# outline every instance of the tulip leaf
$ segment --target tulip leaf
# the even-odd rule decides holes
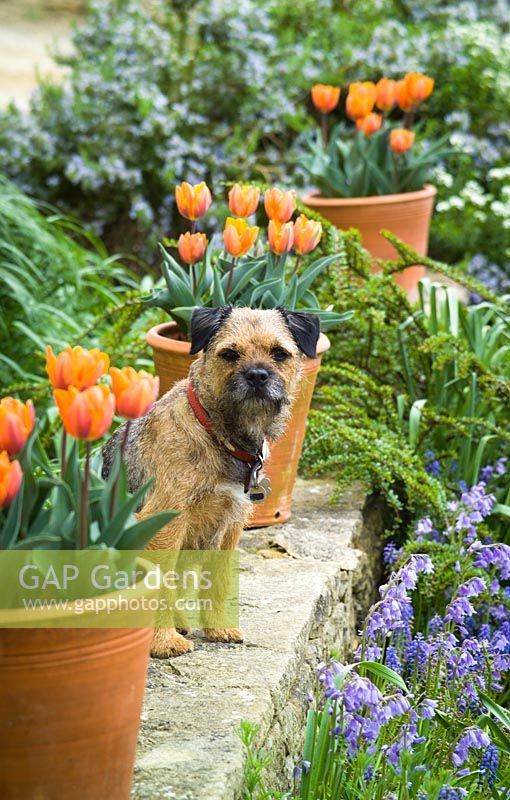
[[[118,509],[114,516],[104,530],[102,536],[102,540],[108,547],[115,547],[118,541],[123,534],[126,523],[134,512],[142,502],[147,492],[155,481],[152,479],[142,486],[123,503]]]
[[[9,507],[1,535],[1,543],[2,549],[11,549],[14,545],[19,534],[22,514],[24,491],[24,479],[17,494]]]
[[[124,550],[138,550],[143,549],[162,527],[176,517],[179,512],[171,511],[165,511],[154,514],[139,521],[122,531],[116,543],[117,548]]]
[[[16,543],[13,549],[18,550],[22,550],[51,549],[55,550],[62,549],[62,540],[59,535],[43,534],[41,535],[27,538]]]
[[[226,301],[225,293],[224,293],[220,277],[217,271],[214,271],[213,280],[212,305],[217,307],[225,305]]]
[[[166,250],[160,243],[159,245],[160,251],[163,257],[162,272],[169,289],[171,291],[172,272],[176,275],[184,282],[189,281],[189,274]]]
[[[194,304],[193,306],[183,307],[177,307],[172,309],[172,316],[178,323],[182,321],[185,325],[185,329],[189,329],[192,313],[196,307]]]

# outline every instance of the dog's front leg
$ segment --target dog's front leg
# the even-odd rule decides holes
[[[204,627],[204,635],[207,640],[212,642],[235,643],[242,643],[244,640],[244,634],[241,628],[222,628]],[[221,550],[233,551],[236,548],[243,529],[243,525],[236,525],[227,529],[220,546]],[[222,580],[219,586],[215,587],[215,601],[216,607],[215,614],[216,618],[221,612],[221,606],[224,602],[228,594],[230,574],[228,570],[225,575],[221,576]]]
[[[193,642],[181,635],[174,626],[170,628],[156,628],[154,632],[151,648],[151,656],[157,658],[167,658],[174,657],[188,653],[194,649]],[[165,550],[180,550],[186,533],[186,520],[179,516],[170,523],[162,528],[149,544],[148,549],[154,550],[158,549]]]

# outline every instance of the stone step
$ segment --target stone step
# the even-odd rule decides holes
[[[367,501],[360,486],[352,488],[335,508],[327,505],[331,487],[327,482],[298,482],[292,520],[284,525],[247,531],[241,540],[240,613],[246,641],[242,645],[206,643],[197,632],[194,652],[175,659],[150,663],[133,790],[135,800],[234,800],[239,797],[243,787],[244,753],[239,734],[240,721],[245,719],[259,726],[259,744],[269,751],[273,760],[267,770],[267,782],[275,788],[288,786],[302,747],[307,693],[313,685],[315,665],[335,652],[342,658],[350,653],[361,615],[372,601],[379,577],[381,510],[376,503]]]

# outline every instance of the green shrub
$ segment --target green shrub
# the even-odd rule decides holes
[[[308,471],[335,473],[340,490],[359,478],[384,493],[396,509],[407,515],[435,509],[440,515],[444,509],[445,490],[461,480],[473,485],[479,478],[482,467],[510,454],[510,352],[508,345],[510,318],[507,307],[475,282],[437,262],[425,259],[430,268],[466,282],[469,289],[486,295],[487,303],[465,309],[456,290],[423,285],[420,306],[413,308],[390,274],[416,263],[418,257],[393,239],[401,254],[398,261],[388,263],[382,273],[371,274],[369,257],[361,248],[355,231],[344,236],[327,225],[323,252],[339,251],[339,260],[317,293],[320,300],[331,299],[338,311],[352,309],[355,313],[332,338],[334,345],[323,369],[310,420],[303,461]],[[509,503],[504,488],[498,495],[499,503]]]
[[[364,33],[365,26],[348,15],[332,11],[329,0],[279,0],[212,3],[204,0],[184,4],[181,0],[155,0],[145,5],[136,0],[94,0],[86,21],[74,34],[74,56],[59,60],[70,67],[69,82],[62,87],[43,82],[33,97],[28,115],[12,106],[0,114],[0,157],[5,170],[23,189],[93,224],[112,246],[139,250],[147,236],[151,239],[143,254],[153,260],[155,242],[171,230],[174,184],[179,180],[205,180],[216,186],[223,179],[251,177],[267,180],[283,172],[283,156],[295,130],[303,128],[307,116],[303,101],[310,84],[324,74],[324,48],[335,55],[335,64],[348,62],[353,29]],[[331,17],[331,25],[324,25],[325,16]]]
[[[138,284],[137,278],[114,257],[109,257],[100,242],[76,223],[59,215],[54,209],[34,202],[0,177],[0,332],[2,344],[0,355],[0,381],[4,384],[23,382],[41,383],[44,345],[51,344],[57,351],[67,344],[81,341],[84,329],[92,325],[92,338],[98,334],[97,324],[91,325],[106,307],[129,299],[130,293]]]
[[[179,179],[206,179],[215,184],[224,179],[255,178],[270,181],[291,171],[289,150],[295,136],[312,123],[306,112],[309,89],[317,80],[343,85],[352,80],[400,76],[408,70],[424,71],[436,78],[435,92],[427,107],[426,132],[431,138],[450,133],[463,155],[450,164],[446,178],[439,176],[442,203],[457,197],[469,180],[477,182],[485,196],[493,193],[486,177],[490,169],[504,166],[510,154],[510,134],[506,121],[510,115],[508,26],[509,0],[481,4],[467,0],[461,4],[368,0],[335,4],[328,0],[268,0],[261,5],[253,0],[213,4],[200,0],[188,5],[179,0],[153,0],[149,3],[94,0],[85,23],[74,35],[75,55],[63,61],[70,66],[69,81],[63,86],[42,83],[33,98],[28,115],[14,107],[0,112],[0,155],[5,171],[24,190],[92,224],[116,250],[119,243],[153,261],[156,240],[173,232],[173,187]],[[478,270],[482,256],[495,280],[509,271],[508,213],[488,199],[482,222],[468,206],[466,212],[476,225],[459,225],[457,202],[443,208],[432,228],[432,254],[448,262],[471,261]]]

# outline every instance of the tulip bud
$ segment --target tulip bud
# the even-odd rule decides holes
[[[312,251],[318,244],[322,235],[322,226],[320,222],[308,219],[305,215],[301,214],[294,224],[294,247],[297,254],[304,255]]]
[[[268,239],[271,250],[277,255],[281,255],[291,250],[293,245],[294,233],[294,226],[292,222],[280,223],[273,220],[270,220],[268,227]]]
[[[349,92],[346,102],[346,112],[349,117],[354,120],[365,117],[372,112],[375,103],[376,95],[376,87],[373,82],[364,82],[352,83],[349,88]]]
[[[260,198],[260,188],[248,185],[243,186],[237,182],[230,190],[229,195],[229,208],[232,213],[238,217],[245,218],[254,214],[258,206]]]
[[[389,112],[394,106],[396,101],[397,81],[385,78],[381,78],[376,86],[376,105],[382,112]]]
[[[264,199],[264,204],[266,213],[269,219],[282,223],[289,221],[296,208],[296,194],[294,190],[283,192],[275,186],[265,192]]]
[[[192,185],[184,181],[181,185],[176,186],[175,191],[176,202],[179,211],[182,216],[190,220],[194,221],[203,216],[208,210],[212,201],[211,192],[204,181],[196,185]]]
[[[207,236],[203,233],[194,233],[186,232],[185,234],[181,234],[178,241],[178,251],[181,258],[186,264],[193,264],[202,259],[206,249],[207,243]]]
[[[103,374],[107,372],[109,364],[109,357],[97,348],[88,350],[80,346],[68,347],[56,356],[49,344],[46,349],[46,370],[53,388],[66,389],[72,386],[81,391],[95,384]]]
[[[390,146],[393,152],[397,154],[403,154],[411,148],[414,142],[415,136],[414,132],[404,128],[396,128],[391,130],[389,140]]]
[[[250,227],[245,219],[236,219],[229,216],[226,221],[223,237],[226,251],[233,257],[238,257],[247,253],[254,243],[257,237],[259,230],[257,226]]]
[[[142,370],[138,372],[131,367],[118,368],[112,367],[110,371],[112,382],[112,390],[115,396],[117,413],[128,419],[136,419],[145,415],[156,401],[159,389],[159,379]]]
[[[10,462],[7,451],[2,451],[0,454],[0,509],[7,507],[14,499],[18,493],[22,482],[23,475],[20,463],[15,460]]]
[[[59,410],[65,430],[70,435],[78,439],[92,441],[100,438],[107,432],[111,425],[115,408],[115,398],[108,386],[104,384],[99,384],[86,389],[81,392],[72,386],[68,390],[54,389],[54,398]]]
[[[374,113],[370,113],[365,117],[356,120],[356,124],[357,128],[367,136],[370,136],[380,129],[382,124],[382,116],[378,114]]]
[[[5,397],[0,402],[0,451],[6,451],[11,456],[18,454],[24,447],[34,427],[35,421],[35,411],[31,399],[24,403],[17,399],[10,397]]]
[[[311,94],[313,104],[321,113],[330,113],[338,104],[341,92],[340,87],[329,85],[317,84],[312,87]]]

